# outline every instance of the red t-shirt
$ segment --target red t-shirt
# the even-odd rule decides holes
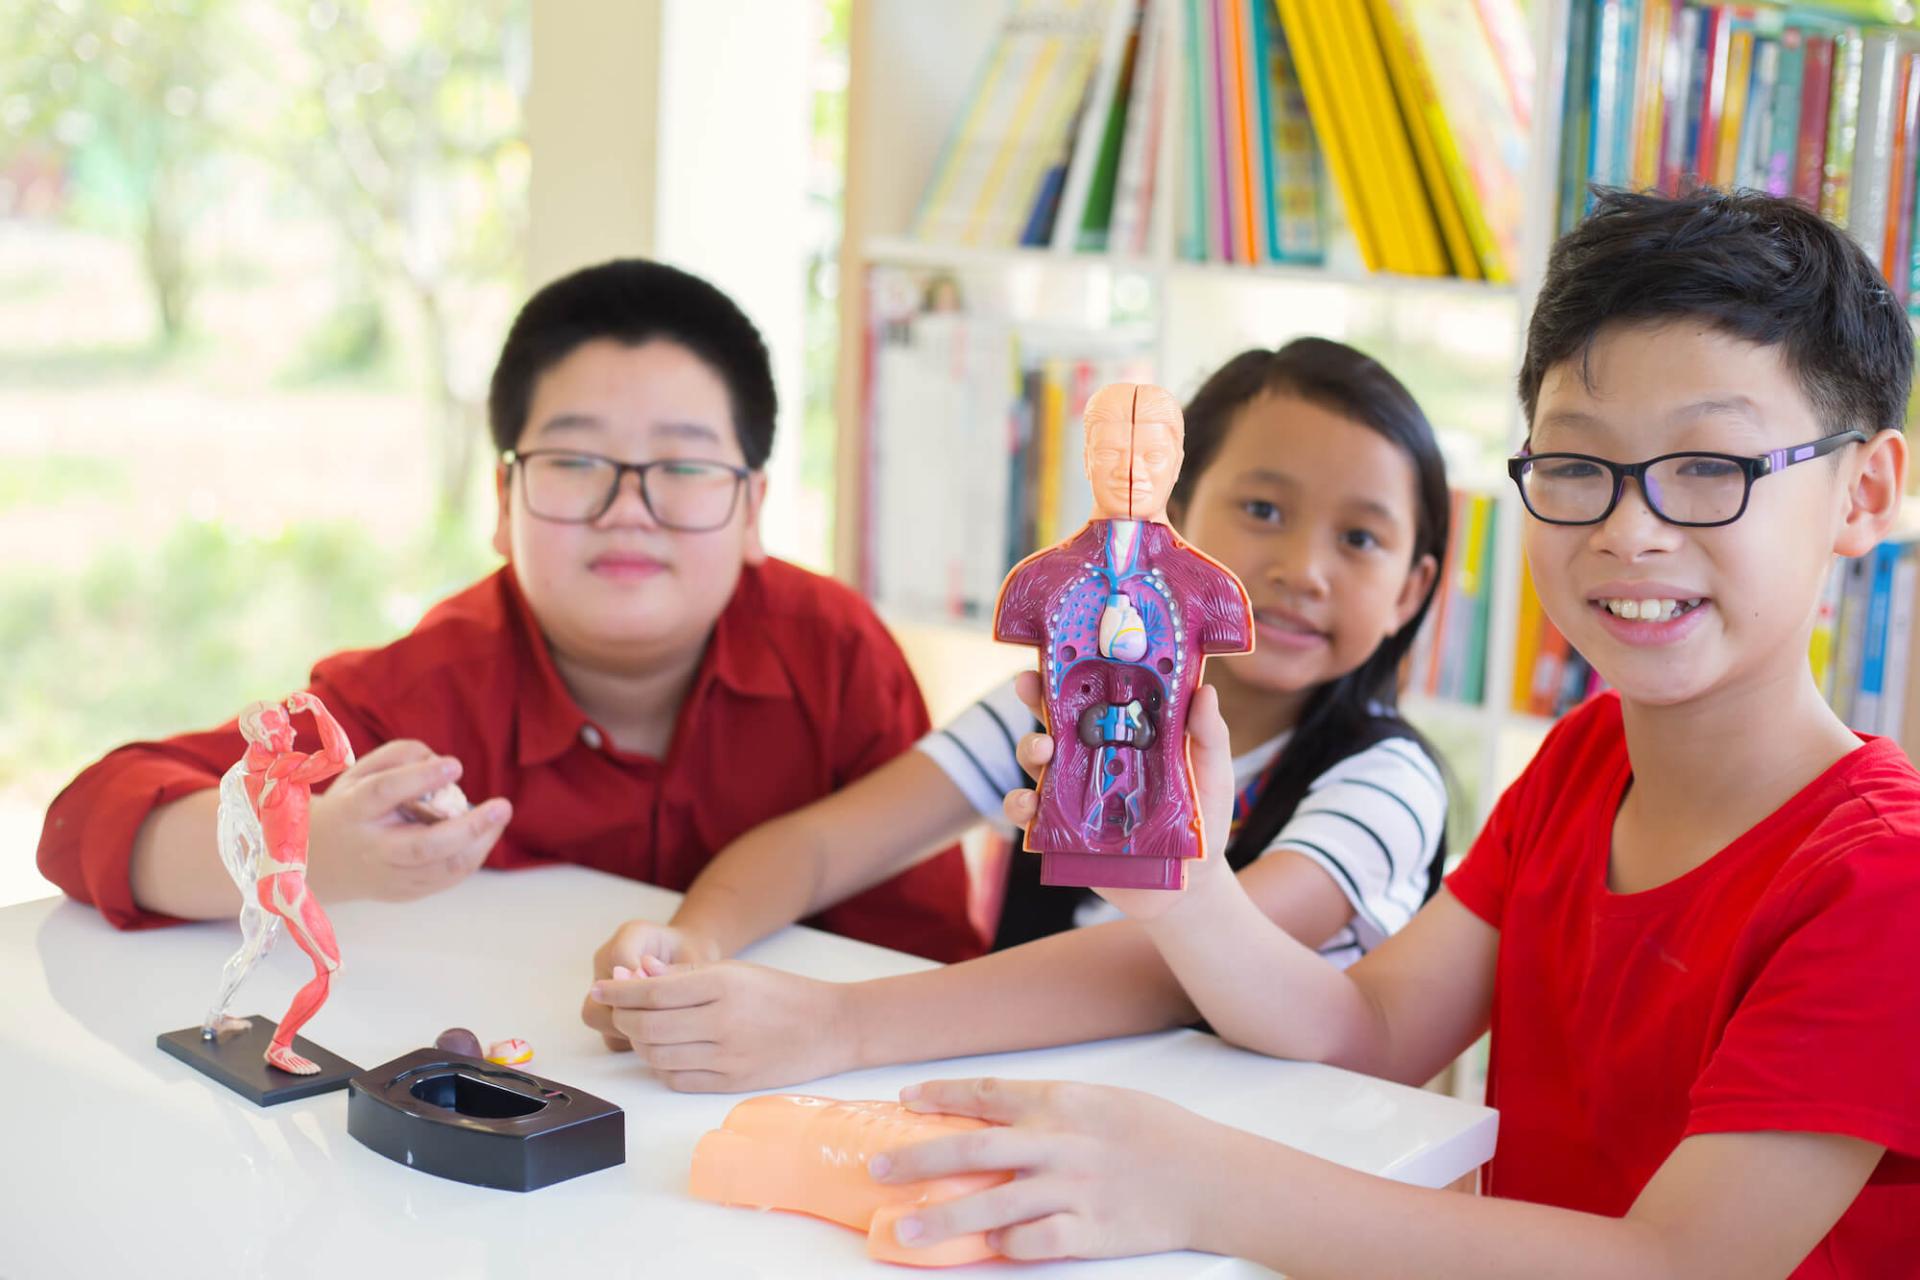
[[[1707,862],[1667,884],[1629,895],[1607,890],[1613,822],[1631,776],[1618,695],[1608,692],[1563,719],[1501,802],[1448,887],[1467,907],[1500,931],[1487,1102],[1502,1114],[1489,1185],[1492,1194],[1619,1216],[1683,1137],[1714,1132],[1793,1131],[1850,1135],[1888,1148],[1868,1184],[1794,1276],[1891,1277],[1920,1271],[1920,777],[1890,739],[1870,738]]]
[[[339,653],[314,667],[310,686],[340,722],[359,755],[388,740],[413,737],[462,761],[461,787],[474,800],[501,794],[515,811],[487,866],[507,869],[554,862],[575,863],[680,890],[735,836],[844,786],[910,747],[930,727],[924,703],[898,647],[864,601],[841,584],[782,562],[747,568],[712,634],[663,759],[624,753],[578,707],[553,667],[549,650],[510,569],[501,570],[434,607],[411,634],[382,649]],[[48,810],[39,851],[40,871],[74,898],[95,904],[117,928],[138,928],[175,922],[135,906],[129,884],[130,849],[138,826],[153,808],[216,783],[245,748],[232,722],[218,729],[121,747],[79,775]],[[814,923],[843,934],[947,962],[978,955],[984,947],[968,920],[966,872],[957,846],[823,913]]]

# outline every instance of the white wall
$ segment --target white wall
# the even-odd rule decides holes
[[[759,327],[771,350],[780,404],[764,531],[773,553],[793,557],[808,540],[802,531],[817,516],[798,503],[798,448],[804,396],[805,196],[810,128],[809,64],[817,35],[817,6],[796,0],[541,0],[534,6],[532,75],[528,106],[531,176],[528,281],[532,289],[578,267],[626,253],[651,256],[706,277],[734,298]]]

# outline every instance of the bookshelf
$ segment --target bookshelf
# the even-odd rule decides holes
[[[925,6],[894,0],[856,0],[851,13],[848,164],[842,261],[839,490],[836,566],[843,577],[866,584],[871,491],[868,416],[873,279],[879,274],[918,283],[949,277],[965,296],[1013,326],[1133,327],[1144,334],[1148,375],[1184,398],[1207,372],[1236,351],[1315,333],[1344,339],[1379,357],[1408,383],[1441,430],[1457,485],[1503,505],[1496,532],[1485,657],[1489,673],[1511,670],[1514,613],[1503,587],[1519,573],[1517,523],[1498,464],[1521,433],[1510,380],[1523,345],[1525,312],[1550,243],[1556,210],[1557,112],[1535,110],[1520,256],[1510,283],[1367,271],[1351,243],[1331,247],[1325,264],[1195,262],[1181,256],[1175,243],[1174,182],[1156,180],[1145,248],[1134,254],[928,243],[911,234],[925,190],[941,159],[953,118],[966,108],[1010,3],[942,6],[937,21]],[[1456,832],[1464,839],[1533,750],[1550,721],[1509,709],[1504,678],[1488,676],[1484,701],[1473,706],[1412,694],[1407,713],[1450,754],[1469,804],[1456,818]],[[883,584],[875,600],[890,623],[922,637],[940,636],[942,661],[972,663],[981,671],[980,688],[1026,660],[1007,661],[986,636],[986,617],[955,618],[890,599]],[[1536,102],[1557,104],[1563,71],[1567,0],[1535,4],[1530,33],[1537,70]],[[1163,171],[1171,173],[1180,139],[1168,134]],[[1181,92],[1177,71],[1167,100]]]

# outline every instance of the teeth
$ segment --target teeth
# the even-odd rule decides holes
[[[1629,620],[1651,620],[1666,621],[1698,605],[1700,600],[1650,599],[1603,599],[1598,603],[1617,616]]]

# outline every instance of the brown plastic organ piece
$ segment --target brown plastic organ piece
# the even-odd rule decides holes
[[[768,1095],[744,1101],[732,1109],[721,1128],[707,1132],[696,1146],[689,1185],[692,1196],[724,1204],[798,1211],[868,1232],[868,1255],[880,1260],[919,1266],[954,1266],[997,1257],[978,1233],[924,1248],[907,1248],[896,1241],[895,1223],[918,1208],[961,1197],[1010,1180],[1010,1173],[960,1175],[901,1185],[877,1182],[866,1170],[872,1156],[941,1136],[987,1127],[987,1122],[966,1117],[916,1113],[894,1102],[837,1100],[797,1095]]]

